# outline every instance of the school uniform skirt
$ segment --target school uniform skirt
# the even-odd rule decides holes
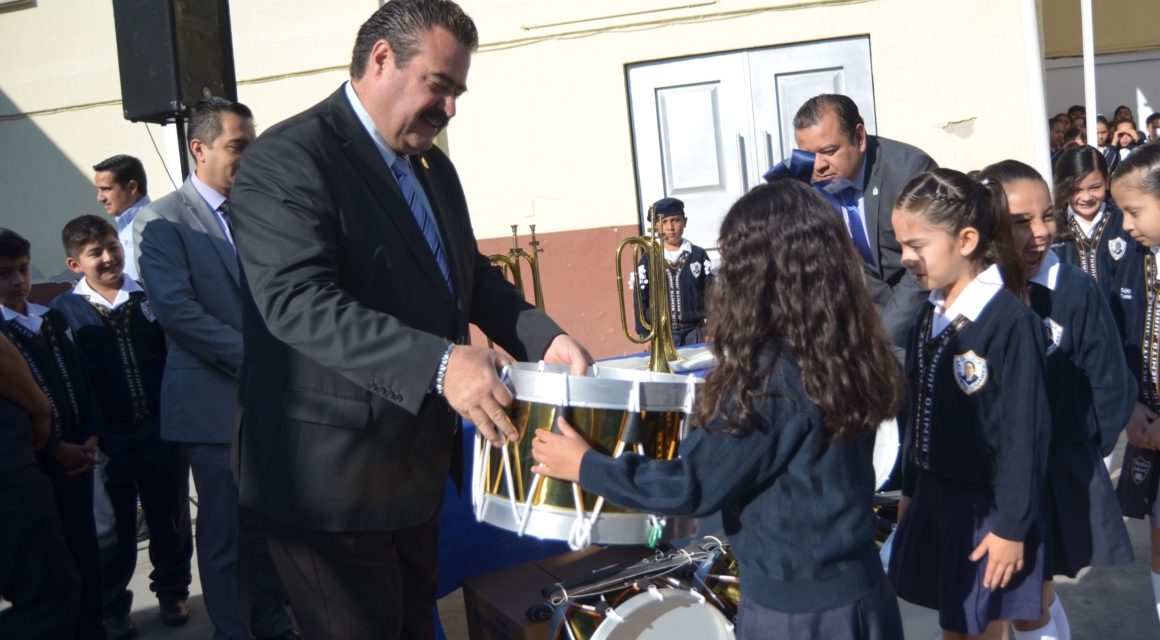
[[[903,638],[903,629],[897,599],[888,579],[883,575],[881,581],[869,594],[850,604],[819,612],[803,613],[788,613],[766,608],[742,596],[736,619],[738,640],[765,640],[769,638],[783,638],[799,640],[895,640]]]
[[[1048,460],[1046,482],[1044,486],[1042,516],[1045,541],[1052,574],[1075,577],[1081,568],[1092,566],[1107,566],[1131,563],[1134,557],[1119,502],[1099,450],[1095,443],[1089,441],[1052,448]]]
[[[1035,620],[1042,614],[1042,592],[1045,570],[1044,552],[1038,523],[1033,527],[1024,543],[1024,568],[1013,576],[1007,587],[992,591],[983,587],[987,558],[975,563],[968,558],[972,552],[997,523],[998,513],[992,491],[946,480],[925,472],[920,472],[912,500],[896,530],[890,559],[889,576],[899,597],[920,606],[938,610],[940,627],[945,630],[976,635],[982,633],[990,622],[996,620]]]

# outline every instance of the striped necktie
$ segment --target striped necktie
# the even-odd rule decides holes
[[[455,288],[451,275],[449,262],[445,253],[435,220],[418,191],[420,187],[414,174],[408,157],[400,154],[391,166],[392,171],[398,182],[403,195],[406,200],[435,259],[450,293],[455,296]]]

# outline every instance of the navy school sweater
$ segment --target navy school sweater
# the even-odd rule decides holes
[[[25,327],[15,322],[0,322],[0,332],[12,341],[27,361],[37,383],[48,397],[53,409],[53,433],[39,453],[49,455],[62,441],[77,444],[82,443],[90,437],[102,435],[103,421],[86,375],[86,368],[64,316],[56,310],[48,309],[42,316],[44,323],[39,334],[35,334]]]
[[[1093,279],[1077,267],[1058,263],[1043,265],[1044,273],[1029,285],[1031,307],[1043,320],[1047,342],[1046,377],[1052,420],[1051,447],[1075,444],[1086,441],[1093,441],[1105,455],[1111,453],[1133,410],[1137,393],[1136,382],[1123,355],[1116,325],[1104,294]]]
[[[702,516],[721,510],[725,529],[740,566],[745,597],[765,607],[782,612],[818,612],[851,603],[871,592],[884,576],[873,538],[872,504],[874,491],[873,438],[868,436],[841,443],[831,443],[823,428],[820,409],[806,396],[801,384],[801,371],[786,348],[775,355],[771,347],[759,363],[772,368],[761,389],[769,393],[756,401],[753,429],[744,435],[725,434],[726,423],[718,417],[706,428],[697,428],[680,444],[678,460],[662,461],[631,454],[614,459],[591,450],[582,458],[580,485],[625,508],[676,516]]]
[[[1123,212],[1109,199],[1103,220],[1093,231],[1093,237],[1089,239],[1084,237],[1074,221],[1069,219],[1073,240],[1056,242],[1052,247],[1062,262],[1076,266],[1096,280],[1100,289],[1110,304],[1116,293],[1115,289],[1116,273],[1122,260],[1135,243],[1127,233],[1123,231]]]
[[[160,391],[166,356],[165,336],[151,309],[143,292],[132,292],[129,301],[112,310],[103,312],[83,296],[68,291],[54,299],[51,306],[63,314],[72,330],[78,345],[83,352],[86,371],[107,425],[136,425],[159,415]]]
[[[966,321],[955,333],[953,325],[933,340],[924,331],[934,306],[929,302],[922,304],[908,341],[907,376],[911,389],[904,430],[903,495],[913,496],[919,469],[974,490],[993,491],[999,518],[993,533],[1007,540],[1023,541],[1036,520],[1051,431],[1050,414],[1045,387],[1045,341],[1040,318],[1018,298],[1004,288],[991,298],[975,321]],[[932,371],[933,394],[921,393],[917,355],[941,337],[950,336]],[[966,364],[973,361],[973,380]],[[928,411],[920,410],[928,401]]]

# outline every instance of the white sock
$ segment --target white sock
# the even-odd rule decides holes
[[[1115,454],[1114,452],[1103,458],[1105,465],[1110,475],[1113,471],[1113,467],[1115,459]]]
[[[1052,619],[1040,628],[1028,631],[1022,631],[1018,629],[1014,629],[1014,636],[1016,640],[1059,640],[1060,637],[1054,620]]]
[[[1071,640],[1069,622],[1058,593],[1056,592],[1052,603],[1049,608],[1051,619],[1056,625],[1057,633],[1058,640]]]
[[[1154,571],[1151,574],[1151,578],[1154,596],[1154,599],[1158,617],[1160,619],[1160,575]]]

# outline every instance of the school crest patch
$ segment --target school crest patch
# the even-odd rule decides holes
[[[1131,461],[1130,469],[1132,481],[1138,485],[1143,484],[1149,473],[1151,465],[1151,461],[1142,456],[1136,456]]]
[[[1061,343],[1063,332],[1063,327],[1050,318],[1045,318],[1043,321],[1045,331],[1047,347],[1046,350],[1046,355],[1050,356],[1057,350]]]
[[[954,371],[956,382],[963,392],[970,395],[976,392],[985,385],[988,375],[988,366],[986,360],[978,356],[972,350],[954,357]]]
[[[1127,245],[1126,241],[1122,238],[1117,237],[1108,241],[1108,247],[1110,254],[1114,260],[1119,261],[1124,255],[1126,251]]]
[[[156,318],[155,314],[150,305],[148,301],[143,299],[140,303],[140,308],[143,314],[149,322],[154,322]]]
[[[700,277],[701,273],[701,264],[697,262],[690,263],[690,269],[692,274],[694,278]]]

